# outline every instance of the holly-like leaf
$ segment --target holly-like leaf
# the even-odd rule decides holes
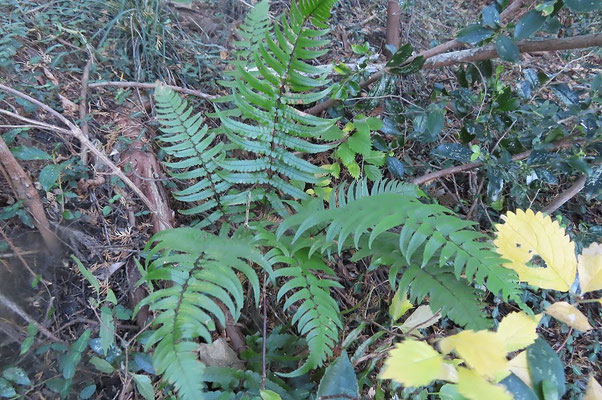
[[[514,400],[538,400],[536,395],[531,388],[527,385],[518,377],[512,373],[502,380],[500,384],[505,386],[508,392],[512,393]]]
[[[599,196],[602,192],[602,163],[592,168],[587,178],[584,186],[583,191],[588,201],[595,197]]]
[[[560,321],[565,323],[571,327],[580,331],[586,331],[592,329],[591,325],[590,325],[586,316],[574,306],[566,302],[556,302],[546,308],[545,313]]]
[[[538,337],[536,330],[538,323],[538,318],[532,317],[523,312],[513,312],[504,317],[501,321],[498,327],[497,332],[498,337],[504,342],[507,352],[511,352],[522,349],[532,344]]]
[[[514,37],[516,40],[520,40],[525,39],[529,37],[540,29],[543,25],[546,19],[541,13],[535,10],[531,10],[522,17],[518,22],[515,28]]]
[[[459,379],[457,387],[460,394],[471,400],[480,400],[484,399],[491,400],[511,400],[513,399],[512,395],[507,392],[504,387],[491,383],[474,371],[466,368],[459,368],[458,371],[459,375]]]
[[[389,352],[389,356],[380,375],[380,379],[391,379],[406,386],[423,386],[428,384],[437,378],[443,365],[443,357],[427,343],[413,340],[405,340],[404,342],[396,344],[395,348]]]
[[[457,40],[464,43],[472,44],[476,44],[490,37],[494,34],[493,30],[478,24],[472,24],[463,29],[458,33]]]
[[[577,261],[574,252],[574,244],[557,222],[539,212],[536,214],[528,208],[527,212],[518,209],[515,213],[509,212],[503,217],[506,223],[496,225],[497,237],[494,242],[498,252],[503,257],[511,262],[503,265],[517,272],[520,280],[545,289],[552,289],[567,292],[575,279]],[[547,267],[542,267],[535,264],[539,259],[543,260]]]
[[[578,264],[577,266],[579,274],[579,279],[581,291],[581,294],[602,289],[602,243],[592,243],[588,248],[584,249],[578,257]]]
[[[445,338],[441,340],[440,345],[441,351],[446,354],[453,351],[461,358],[473,369],[479,374],[494,379],[500,372],[508,370],[508,363],[506,359],[506,349],[503,341],[496,333],[484,330],[480,331],[465,330],[457,334]]]
[[[589,377],[588,383],[585,395],[584,394],[583,400],[602,400],[602,387],[596,380],[592,373]]]
[[[505,35],[499,35],[496,41],[496,47],[499,57],[503,60],[511,62],[515,62],[519,59],[520,51],[516,43],[512,39]]]

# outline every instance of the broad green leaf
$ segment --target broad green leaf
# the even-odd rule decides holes
[[[107,307],[101,307],[100,323],[101,321],[99,333],[100,339],[100,345],[105,355],[108,351],[111,345],[115,343],[115,330],[114,323],[113,314],[111,309]]]
[[[439,392],[439,396],[441,400],[466,400],[466,397],[462,396],[458,391],[457,386],[457,384],[445,384],[440,388]]]
[[[132,374],[132,377],[136,385],[136,388],[140,394],[144,397],[145,400],[154,400],[155,398],[154,389],[150,377],[146,375],[136,374]]]
[[[42,188],[46,191],[52,189],[59,179],[61,173],[65,168],[65,164],[51,164],[44,167],[40,173],[38,179]]]
[[[45,382],[47,388],[56,393],[60,395],[61,399],[67,397],[71,388],[72,383],[72,379],[64,379],[59,377],[55,377],[50,379]]]
[[[514,400],[538,400],[537,396],[533,390],[518,377],[512,373],[499,383],[507,388],[505,389],[512,394]]]
[[[602,400],[602,386],[598,383],[593,374],[590,374],[588,381],[588,386],[587,384],[586,392],[582,400]]]
[[[405,44],[399,48],[387,63],[385,67],[398,67],[402,64],[412,55],[413,49],[410,44]]]
[[[502,340],[496,333],[484,330],[480,331],[465,330],[457,334],[445,338],[440,341],[440,348],[443,353],[447,354],[453,351],[466,362],[466,364],[472,368],[479,374],[493,379],[501,373],[508,369],[508,363],[506,359],[506,349]]]
[[[96,390],[96,386],[94,383],[83,388],[80,392],[79,398],[83,400],[90,398],[95,392]]]
[[[27,336],[21,345],[20,354],[21,355],[25,354],[31,347],[34,341],[36,335],[38,331],[37,325],[33,323],[29,323],[27,330]]]
[[[592,243],[588,248],[584,249],[580,255],[578,255],[578,263],[577,267],[578,269],[581,294],[594,291],[602,290],[602,243]]]
[[[408,300],[406,291],[401,292],[399,288],[394,295],[389,308],[389,314],[392,318],[392,322],[395,322],[409,310],[414,307],[412,303]]]
[[[95,368],[101,372],[109,374],[113,372],[115,370],[113,366],[107,361],[98,357],[94,356],[89,361]]]
[[[358,398],[359,394],[359,388],[353,366],[350,361],[347,352],[343,351],[334,363],[327,368],[320,382],[317,393],[318,398],[325,396],[331,396],[339,394],[346,398]]]
[[[389,156],[386,159],[386,164],[389,171],[393,176],[394,177],[398,179],[402,179],[405,173],[405,169],[404,164],[395,157]]]
[[[467,147],[463,145],[456,143],[445,143],[438,146],[430,152],[436,156],[454,160],[462,162],[469,162],[472,154],[471,150]]]
[[[560,399],[565,394],[565,382],[564,365],[554,350],[544,339],[538,338],[534,343],[526,349],[526,357],[533,388],[538,395],[543,399],[543,380],[549,380],[557,390]]]
[[[6,379],[19,385],[29,385],[32,383],[28,377],[26,372],[22,368],[18,367],[10,367],[2,371],[2,376]]]
[[[564,0],[564,4],[573,12],[590,12],[595,11],[602,8],[602,1],[598,0]]]
[[[495,29],[500,26],[501,22],[500,14],[497,9],[495,4],[491,4],[493,5],[488,6],[483,9],[482,14],[483,25]]]
[[[476,44],[492,36],[495,31],[491,29],[478,24],[472,24],[463,29],[458,33],[457,40],[464,43],[472,44]]]
[[[496,47],[499,57],[503,60],[511,62],[515,62],[519,60],[520,51],[517,45],[512,39],[505,35],[502,34],[498,36],[496,42]]]
[[[380,375],[380,379],[391,379],[406,386],[413,386],[417,387],[427,385],[437,378],[443,364],[443,357],[434,349],[426,343],[413,340],[406,340],[395,345],[395,349],[391,350]]]
[[[588,321],[587,317],[574,306],[566,302],[556,302],[545,308],[545,313],[575,329],[581,331],[586,331],[592,329],[592,328]]]
[[[602,164],[592,167],[591,171],[586,179],[585,185],[583,191],[588,201],[602,194]]]
[[[63,356],[60,361],[60,366],[62,370],[63,376],[66,380],[71,380],[75,374],[77,367],[81,361],[82,353],[87,347],[91,332],[89,329],[86,329],[78,339],[72,344],[70,349],[68,353]]]
[[[530,345],[536,340],[538,336],[536,330],[538,323],[538,318],[530,316],[523,312],[513,312],[504,317],[499,324],[496,334],[498,335],[505,345],[507,352],[517,351]]]
[[[496,225],[497,231],[497,237],[494,242],[499,254],[511,262],[503,265],[507,268],[511,268],[517,272],[520,280],[545,289],[552,289],[567,292],[575,279],[577,262],[574,252],[574,244],[557,222],[539,212],[535,214],[530,208],[528,211],[516,210],[516,213],[509,212],[503,217],[506,223]],[[540,257],[546,264],[546,268],[530,262],[538,259],[535,257]]]
[[[490,400],[513,400],[512,395],[507,392],[503,386],[493,384],[485,379],[474,371],[466,368],[458,368],[459,380],[457,386],[458,392],[470,400],[481,400],[485,399]]]
[[[11,397],[16,396],[16,392],[10,382],[3,378],[0,378],[0,397],[6,398],[10,398]]]
[[[518,40],[526,39],[532,35],[540,29],[544,23],[546,19],[541,13],[535,10],[531,10],[522,17],[518,22],[515,28],[514,37],[517,41]]]
[[[86,279],[94,288],[97,294],[98,294],[100,289],[100,285],[98,280],[89,270],[85,268],[79,259],[73,255],[71,257],[75,262],[80,272]]]
[[[14,157],[19,160],[49,160],[53,158],[50,155],[44,151],[37,148],[24,146],[17,146],[10,149]]]

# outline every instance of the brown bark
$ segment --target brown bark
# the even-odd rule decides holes
[[[386,44],[392,46],[396,49],[399,48],[401,39],[400,36],[401,20],[400,22],[401,12],[398,0],[389,0],[387,8],[387,16],[386,39]],[[388,60],[394,55],[389,50],[385,49],[385,54]]]
[[[602,46],[602,33],[597,34],[583,35],[571,37],[528,41],[519,41],[517,45],[521,53],[528,53],[550,51],[555,51]],[[425,62],[423,69],[434,69],[466,62],[470,62],[481,61],[498,57],[497,50],[495,45],[489,45],[478,48],[457,51],[439,55],[431,58]]]
[[[583,176],[576,181],[567,190],[563,192],[554,199],[549,205],[545,207],[541,210],[543,213],[550,214],[554,212],[561,207],[567,202],[574,197],[584,188],[587,177]]]
[[[23,200],[26,208],[32,216],[36,227],[39,231],[48,249],[53,252],[57,252],[60,248],[60,243],[50,228],[42,203],[33,183],[27,174],[19,164],[0,135],[0,162],[4,167],[11,181],[9,182],[19,200]]]

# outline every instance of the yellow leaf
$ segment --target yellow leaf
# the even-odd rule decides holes
[[[518,377],[526,384],[530,387],[533,387],[529,372],[526,354],[526,351],[522,351],[509,361],[509,370],[513,373]]]
[[[576,276],[576,258],[574,254],[574,244],[557,222],[539,212],[535,214],[529,208],[527,211],[517,210],[516,214],[509,211],[504,218],[506,223],[496,225],[497,231],[497,237],[494,243],[499,254],[511,262],[503,265],[517,272],[520,280],[545,289],[552,289],[567,292],[570,288]],[[539,256],[546,264],[545,268],[531,263],[535,256]]]
[[[459,368],[458,373],[459,377],[457,389],[460,394],[470,400],[481,400],[485,399],[490,400],[512,400],[513,396],[507,392],[503,387],[491,383],[474,371],[464,368]]]
[[[445,338],[440,341],[440,347],[443,353],[447,354],[453,350],[460,357],[472,368],[478,373],[491,378],[495,378],[499,373],[507,370],[506,349],[503,341],[496,333],[489,331],[479,331],[465,330],[455,335]]]
[[[595,379],[593,375],[590,375],[587,387],[586,392],[582,400],[602,400],[602,387]]]
[[[588,321],[586,316],[579,311],[576,307],[566,302],[556,302],[546,308],[545,312],[560,321],[565,323],[576,330],[585,331],[592,329],[592,328]]]
[[[391,317],[393,322],[395,322],[409,310],[414,306],[408,299],[406,291],[400,292],[400,289],[398,289],[395,294],[389,308],[389,313]]]
[[[413,340],[405,340],[404,342],[396,344],[395,348],[389,352],[389,356],[380,375],[380,379],[391,379],[406,386],[424,386],[436,379],[440,372],[443,364],[443,357],[434,349],[426,343]]]
[[[588,248],[584,249],[578,257],[578,262],[579,280],[582,294],[593,291],[600,290],[602,289],[602,243],[592,243]]]
[[[443,380],[454,383],[458,383],[458,372],[454,363],[450,361],[445,360],[439,373],[436,379],[439,380]]]
[[[526,347],[533,343],[538,336],[536,330],[539,320],[537,317],[532,317],[523,312],[513,312],[504,317],[501,321],[497,330],[497,334],[505,344],[506,350],[508,352],[512,352]]]

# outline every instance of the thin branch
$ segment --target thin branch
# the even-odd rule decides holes
[[[99,149],[84,135],[80,128],[74,124],[64,116],[47,105],[30,96],[10,87],[0,84],[0,90],[7,92],[24,99],[32,103],[37,105],[44,110],[56,117],[69,128],[68,133],[80,141],[81,145],[89,149],[92,154],[101,162],[107,166],[111,172],[121,179],[143,201],[151,213],[155,214],[164,222],[164,218],[158,213],[155,204],[149,200],[143,192],[124,174],[122,170],[118,167]],[[62,128],[57,127],[54,129],[58,130]]]
[[[541,210],[543,213],[550,214],[554,212],[567,202],[574,197],[584,188],[586,180],[586,176],[582,176],[570,186],[567,190],[563,192],[554,199],[549,205],[545,207]]]
[[[93,55],[91,54],[84,68],[82,78],[80,95],[79,110],[80,127],[82,132],[85,137],[89,138],[89,130],[88,123],[86,118],[87,114],[87,102],[88,84],[90,69],[93,64],[94,60]],[[81,150],[81,158],[83,165],[87,165],[87,150],[84,146]]]
[[[144,83],[140,82],[120,81],[104,81],[100,82],[87,83],[89,88],[110,87],[130,88],[155,89],[159,83]],[[166,87],[174,91],[190,95],[209,100],[217,98],[218,96],[205,93],[197,90],[185,88],[180,87],[171,85],[163,85]]]
[[[451,167],[429,173],[413,179],[412,182],[417,185],[422,185],[432,181],[438,179],[457,173],[471,170],[485,165],[481,162],[472,162],[465,164]],[[553,143],[552,151],[573,145],[579,140],[575,140],[573,136],[569,136],[569,137]],[[530,150],[517,154],[512,157],[512,161],[516,161],[525,159],[529,157],[533,150]]]

